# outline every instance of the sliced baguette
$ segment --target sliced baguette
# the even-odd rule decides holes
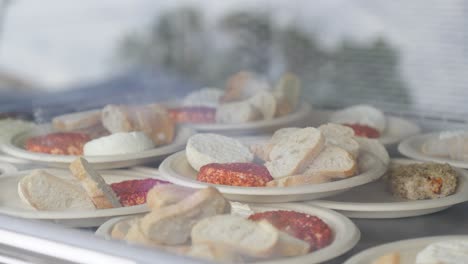
[[[284,232],[280,231],[279,234],[279,239],[274,254],[281,257],[291,257],[304,255],[309,253],[310,248],[310,244],[304,241],[294,237]]]
[[[189,163],[196,171],[199,171],[202,166],[212,163],[223,163],[246,162],[253,162],[254,157],[250,150],[238,140],[224,136],[215,134],[205,133],[207,134],[197,134],[188,139],[186,150],[186,156]]]
[[[278,117],[287,115],[295,111],[299,103],[302,88],[301,87],[301,82],[299,78],[295,75],[290,73],[287,73],[282,77],[275,88],[273,93],[277,101],[277,106],[275,116],[279,116]]]
[[[197,192],[176,204],[157,209],[146,215],[141,220],[139,226],[145,236],[156,243],[171,245],[179,245],[188,241],[192,227],[200,220],[207,217],[228,212],[230,207],[229,203],[225,200],[220,192],[216,188],[208,187]]]
[[[327,146],[318,156],[306,169],[303,173],[303,175],[308,176],[320,175],[329,178],[344,178],[354,176],[357,172],[357,163],[353,156],[348,152],[340,147],[332,146]]]
[[[170,117],[166,108],[157,104],[151,104],[147,105],[136,106],[116,105],[108,105],[103,108],[101,115],[103,126],[112,133],[125,132],[142,131],[149,137],[152,139],[156,146],[158,146],[171,143],[175,136],[175,125]]]
[[[155,186],[148,192],[147,197],[147,203],[148,207],[152,210],[158,209],[163,207],[175,204],[183,200],[193,194],[197,191],[197,189],[189,188],[172,184],[161,184]]]
[[[266,166],[273,178],[279,178],[297,174],[299,174],[305,170],[313,161],[317,157],[324,147],[325,143],[325,138],[319,130],[311,127],[307,127],[293,132],[282,138],[274,145],[269,154],[269,161],[264,164]]]
[[[301,174],[299,175],[293,175],[276,179],[267,183],[266,186],[269,187],[283,187],[300,186],[310,184],[319,184],[329,182],[333,180],[332,178],[322,175],[318,174],[310,175],[305,175]]]
[[[245,123],[254,121],[262,119],[262,115],[261,111],[254,106],[248,101],[241,101],[237,102],[227,103],[220,105],[217,109],[215,118],[217,123],[228,124],[234,124]]]
[[[288,128],[282,128],[276,131],[268,142],[261,144],[255,144],[250,146],[250,149],[252,153],[259,158],[265,161],[269,161],[270,160],[269,155],[273,147],[279,142],[283,139],[286,138],[293,132],[300,130],[300,128],[292,127]]]
[[[324,135],[326,139],[326,146],[337,146],[342,148],[346,150],[351,154],[352,154],[354,158],[357,158],[359,154],[359,144],[354,138],[354,132],[352,128],[337,124],[330,123],[322,125],[318,128]]]
[[[93,169],[87,161],[83,157],[79,157],[71,163],[69,167],[72,174],[79,181],[86,192],[93,202],[97,209],[101,209],[121,207],[119,200],[116,195],[113,191],[111,187],[107,184],[99,173]]]
[[[100,109],[92,110],[88,111],[71,113],[59,116],[52,119],[52,124],[54,128],[59,131],[68,131],[79,130],[93,127],[97,126],[101,124],[101,118]]]
[[[217,215],[212,217],[206,218],[198,222],[193,228],[191,234],[193,244],[201,244],[224,245],[234,250],[251,257],[269,257],[273,255],[279,240],[279,234],[278,230],[265,220],[257,223],[238,216],[228,215]]]
[[[264,90],[270,90],[270,87],[268,83],[260,78],[255,74],[251,72],[242,71],[233,75],[228,79],[224,93],[220,100],[223,103],[229,102],[240,101],[245,100],[253,96],[258,92]]]
[[[249,99],[248,100],[249,103],[261,112],[262,116],[262,119],[266,120],[270,120],[274,118],[275,116],[277,104],[276,99],[271,92],[262,90]]]
[[[94,209],[95,207],[81,186],[77,183],[75,184],[70,181],[65,180],[48,173],[42,170],[35,170],[30,174],[23,177],[18,184],[18,193],[22,201],[38,210],[57,210],[80,209]]]

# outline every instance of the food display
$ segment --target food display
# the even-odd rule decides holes
[[[309,254],[326,247],[332,243],[334,236],[333,230],[318,217],[300,212],[283,210],[265,211],[256,213],[251,212],[246,216],[241,216],[231,209],[230,205],[216,189],[211,187],[195,190],[173,185],[157,185],[148,197],[148,204],[151,208],[151,212],[141,217],[127,218],[120,221],[113,225],[111,233],[112,238],[159,249],[178,254],[224,263],[254,262],[260,260],[273,260],[277,258],[294,257]]]
[[[354,132],[348,127],[336,124],[326,124],[316,128],[311,127],[303,128],[284,128],[275,132],[266,143],[250,145],[250,149],[234,138],[213,134],[198,134],[191,137],[188,142],[185,153],[188,162],[197,173],[197,180],[213,184],[248,187],[284,187],[324,183],[352,177],[358,174],[358,161],[360,151],[369,151],[375,154],[384,164],[388,164],[389,160],[388,154],[382,144],[371,139],[358,139],[354,136]]]
[[[298,105],[301,91],[301,85],[298,77],[292,74],[285,74],[273,88],[269,82],[253,73],[242,71],[230,77],[227,81],[225,91],[212,88],[205,88],[188,94],[182,101],[182,106],[170,107],[169,110],[171,117],[175,122],[182,123],[205,123],[228,124],[238,124],[266,120],[271,120],[275,118],[287,115],[295,111]]]
[[[403,165],[399,165],[392,168],[388,174],[388,181],[391,192],[396,196],[403,198],[412,200],[427,199],[434,199],[448,196],[456,192],[458,180],[458,176],[456,171],[448,164],[426,163]]]
[[[83,149],[85,144],[92,139],[88,135],[83,133],[69,132],[56,132],[58,133],[53,133],[42,136],[38,136],[27,139],[25,147],[28,151],[44,153],[58,155],[83,155]]]

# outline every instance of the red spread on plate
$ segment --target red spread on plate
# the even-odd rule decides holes
[[[289,234],[310,244],[310,251],[314,251],[327,246],[333,241],[333,233],[329,226],[318,217],[299,212],[280,210],[278,211],[270,211],[252,214],[249,218],[250,220],[257,221],[265,220],[267,221],[280,230]]]
[[[120,202],[123,206],[131,206],[138,205],[146,203],[146,196],[150,189],[159,184],[167,184],[170,182],[149,178],[145,179],[137,180],[129,180],[116,183],[113,183],[110,185],[112,189],[119,198]]]
[[[207,107],[179,107],[177,108],[173,108],[169,109],[169,114],[172,120],[179,123],[215,123],[216,110],[215,108]]]
[[[25,146],[26,149],[33,152],[38,152],[59,155],[83,155],[83,148],[86,143],[92,139],[88,135],[84,133],[68,132],[60,132],[58,133],[53,133],[42,136],[31,137],[26,141]]]
[[[376,129],[372,127],[366,125],[356,124],[342,124],[349,127],[351,127],[354,131],[356,136],[362,137],[373,138],[379,138],[380,136],[380,132]]]
[[[201,167],[196,180],[213,184],[249,187],[263,187],[265,184],[273,179],[269,172],[265,166],[253,163],[228,163],[224,164],[212,163]]]

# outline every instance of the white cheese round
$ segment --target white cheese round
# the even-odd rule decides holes
[[[123,132],[119,132],[87,142],[84,146],[84,155],[87,156],[110,155],[124,154],[135,153],[147,150],[155,147],[154,142],[142,132],[131,132],[127,133]]]
[[[468,240],[454,240],[452,241],[446,241],[434,243],[428,246],[420,252],[418,254],[416,258],[416,264],[437,264],[441,263],[446,264],[455,264],[468,263]]]

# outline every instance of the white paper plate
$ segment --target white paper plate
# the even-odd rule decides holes
[[[171,144],[144,151],[137,153],[106,156],[84,156],[96,169],[101,169],[122,168],[161,160],[171,154],[184,148],[189,137],[194,134],[194,130],[187,127],[181,127],[176,130],[178,131],[174,140]],[[37,163],[45,164],[52,167],[67,168],[70,164],[77,157],[72,155],[55,155],[43,153],[30,152],[24,148],[24,142],[32,136],[43,135],[51,132],[50,127],[45,127],[39,131],[31,131],[20,133],[10,139],[12,140],[1,146],[1,150],[6,153],[15,157]]]
[[[186,158],[184,150],[172,155],[163,161],[159,168],[161,175],[173,183],[188,187],[197,188],[203,188],[207,186],[213,186],[217,188],[222,192],[224,196],[231,200],[253,203],[277,203],[282,202],[305,201],[311,200],[334,195],[360,185],[376,180],[382,176],[386,170],[386,166],[373,155],[368,153],[363,153],[360,157],[361,174],[347,179],[326,183],[314,185],[308,185],[289,187],[241,187],[209,184],[202,182],[196,181],[197,172],[191,167]]]
[[[427,200],[418,200],[414,201],[395,197],[388,191],[386,181],[383,179],[359,186],[339,195],[315,201],[309,203],[335,210],[351,218],[398,218],[416,216],[428,214],[440,211],[448,208],[456,204],[468,201],[468,171],[457,169],[459,176],[459,185],[455,194],[443,198]],[[391,162],[398,164],[408,164],[418,162],[405,159],[395,159]]]
[[[249,135],[258,134],[272,133],[277,130],[284,127],[293,126],[297,126],[302,121],[308,117],[310,113],[311,109],[310,104],[306,103],[302,103],[295,112],[288,115],[270,120],[265,120],[246,123],[238,124],[192,124],[187,125],[193,128],[199,132],[208,133],[214,133],[233,136]]]
[[[440,133],[428,133],[430,134],[425,134],[413,136],[403,141],[399,144],[398,149],[400,153],[406,156],[417,160],[437,162],[440,163],[447,163],[455,167],[461,168],[468,169],[468,161],[464,161],[451,159],[449,157],[445,158],[441,157],[435,157],[424,154],[421,150],[423,145],[427,140],[434,139],[439,137]]]
[[[397,117],[391,116],[386,115],[386,128],[382,134],[378,139],[381,143],[387,146],[393,145],[398,143],[403,140],[409,137],[417,134],[421,131],[420,127],[416,124],[405,119]],[[317,126],[329,122],[329,119],[333,111],[323,110],[315,110],[311,112],[311,118],[314,122],[310,125]]]
[[[8,163],[4,163],[0,162],[0,175],[13,173],[17,171],[17,168],[14,166]]]
[[[112,217],[136,214],[149,211],[147,205],[142,205],[109,209],[85,210],[51,211],[38,211],[23,202],[18,194],[17,188],[19,180],[32,171],[22,171],[10,174],[5,174],[0,177],[0,213],[18,217],[31,219],[50,220],[67,226],[76,227],[91,227],[98,226]],[[157,178],[163,180],[164,178],[147,176],[143,174],[132,171],[116,170],[111,171],[102,171],[101,174],[108,184],[128,180],[148,178]],[[57,169],[44,169],[56,176],[72,179],[71,173],[65,170]]]
[[[261,263],[272,263],[279,264],[283,263],[287,264],[304,263],[319,263],[338,257],[351,249],[356,245],[360,238],[360,233],[355,224],[345,217],[333,211],[323,208],[298,204],[266,204],[264,205],[250,205],[250,207],[254,212],[258,212],[274,210],[291,210],[314,215],[320,218],[330,226],[334,233],[334,240],[330,245],[322,249],[300,257],[285,258],[268,261],[258,262]],[[121,217],[119,218],[112,219],[105,223],[96,231],[96,235],[111,239],[111,233],[112,229],[115,224],[128,218],[129,217]],[[233,211],[235,211],[235,205],[233,205]]]
[[[345,262],[344,264],[372,264],[374,260],[375,260],[381,256],[394,252],[399,252],[400,254],[401,260],[400,264],[415,264],[416,255],[427,246],[432,243],[441,241],[454,240],[467,240],[468,236],[464,235],[459,236],[442,236],[426,237],[400,241],[391,243],[385,244],[365,250],[354,256]]]

